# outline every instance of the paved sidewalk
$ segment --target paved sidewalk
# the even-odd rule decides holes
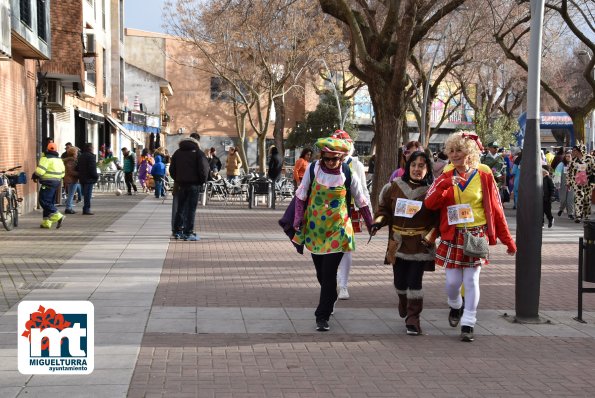
[[[549,323],[525,326],[509,321],[514,312],[514,263],[500,244],[491,253],[492,264],[481,272],[482,294],[474,344],[459,343],[458,330],[447,326],[443,270],[426,274],[424,279],[425,305],[422,321],[425,337],[405,336],[403,321],[397,317],[391,268],[382,264],[386,235],[379,235],[368,246],[363,235],[358,235],[350,286],[351,299],[338,302],[329,333],[315,333],[313,314],[319,291],[309,256],[299,256],[275,224],[283,210],[248,209],[240,205],[200,207],[197,217],[201,242],[169,241],[170,199],[163,204],[149,196],[109,225],[88,224],[98,234],[42,282],[62,287],[58,289],[34,289],[24,298],[90,299],[96,310],[96,368],[89,376],[22,376],[16,369],[16,306],[0,318],[0,397],[70,396],[123,397],[362,397],[592,396],[595,349],[595,295],[585,295],[585,325],[571,319],[576,315],[576,242],[582,233],[576,224],[560,220],[552,230],[545,229],[540,313]],[[106,197],[105,212],[115,209],[114,197]],[[34,241],[23,246],[34,247]]]

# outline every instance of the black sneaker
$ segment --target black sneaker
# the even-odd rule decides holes
[[[420,334],[419,330],[413,325],[406,325],[406,331],[407,335],[409,335],[416,336]]]
[[[562,214],[564,212],[562,211],[564,210],[559,210],[557,214],[559,218]]]
[[[551,220],[548,220],[548,228],[552,228],[554,221],[553,217]]]
[[[452,327],[456,327],[458,325],[463,312],[463,308],[462,307],[459,309],[455,309],[451,307],[450,312],[448,318],[449,325]]]
[[[317,320],[316,323],[316,330],[322,332],[329,331],[330,329],[330,325],[329,327],[328,321],[324,320]]]
[[[468,342],[472,342],[474,339],[473,331],[473,327],[467,326],[462,326],[461,329],[461,341]]]

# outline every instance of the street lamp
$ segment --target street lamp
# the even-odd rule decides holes
[[[591,150],[595,149],[595,110],[594,108],[591,112],[591,119],[590,123],[591,133],[591,140],[587,143],[589,148],[589,150]],[[582,55],[588,57],[590,63],[591,61],[592,63],[592,56],[588,51],[584,50],[579,50],[577,54]],[[591,72],[593,78],[595,81],[595,64]]]
[[[541,222],[543,215],[543,204],[541,200],[535,200],[536,193],[542,197],[542,181],[540,147],[540,79],[544,6],[544,0],[531,0],[530,46],[528,64],[527,117],[519,189],[519,196],[517,208],[517,224],[516,239],[518,250],[516,254],[515,269],[515,302],[516,320],[520,322],[537,323],[541,321],[538,314],[540,292],[542,235]]]

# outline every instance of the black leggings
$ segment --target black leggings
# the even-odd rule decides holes
[[[393,265],[394,283],[395,289],[403,291],[408,290],[422,290],[422,282],[424,271],[425,261],[419,261],[405,260],[397,257]]]
[[[342,251],[339,253],[333,253],[322,255],[312,254],[312,258],[315,266],[317,279],[321,286],[320,298],[315,314],[317,320],[328,320],[333,310],[334,304],[337,299],[337,293],[336,289],[337,285],[337,270],[343,255]]]
[[[131,193],[132,189],[134,189],[134,192],[137,192],[137,188],[134,182],[133,172],[126,172],[124,173],[125,181],[125,185],[126,183],[128,193]]]

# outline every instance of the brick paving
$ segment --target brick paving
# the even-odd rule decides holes
[[[149,322],[128,393],[129,397],[438,397],[591,396],[595,383],[593,378],[595,347],[591,338],[491,335],[480,335],[473,344],[458,343],[455,328],[441,334],[431,329],[428,336],[413,338],[399,334],[322,333],[232,333],[237,324],[231,321],[228,333],[200,333],[201,322],[208,328],[209,318],[199,320],[199,332],[155,333]],[[319,291],[310,257],[298,255],[275,225],[282,212],[209,205],[198,212],[198,231],[204,239],[198,244],[171,241],[153,304],[153,310],[179,311],[181,324],[194,328],[183,315],[208,309],[243,312],[249,310],[311,308],[316,305]],[[571,243],[581,230],[560,219],[558,232],[546,231],[544,239],[540,311],[576,311],[577,243]],[[382,264],[386,235],[378,236],[367,246],[365,236],[359,235],[350,282],[351,300],[338,302],[339,309],[387,308],[396,304],[391,268]],[[494,310],[514,309],[514,260],[505,254],[505,247],[499,245],[491,251],[491,265],[484,268],[481,278],[482,292],[479,312]],[[443,269],[424,276],[425,306],[429,313],[445,309]],[[595,311],[595,295],[584,295],[585,311]],[[221,320],[213,319],[214,329],[220,330]],[[595,319],[587,315],[590,324]]]
[[[99,233],[103,232],[116,220],[123,216],[144,197],[143,195],[117,197],[112,194],[95,193],[92,205],[95,216],[84,217],[80,214],[82,207],[82,202],[75,208],[78,214],[68,215],[61,229],[44,230],[39,227],[41,219],[41,211],[36,211],[19,217],[19,226],[11,231],[6,231],[0,225],[0,315],[23,298],[37,284],[41,283]],[[58,209],[63,212],[63,206]]]
[[[146,334],[129,393],[129,397],[390,397],[536,397],[549,396],[582,397],[592,396],[595,383],[592,377],[595,346],[590,339],[523,337],[484,337],[471,344],[453,344],[450,337],[414,338],[407,336],[333,335],[319,333],[295,335],[178,335]]]

